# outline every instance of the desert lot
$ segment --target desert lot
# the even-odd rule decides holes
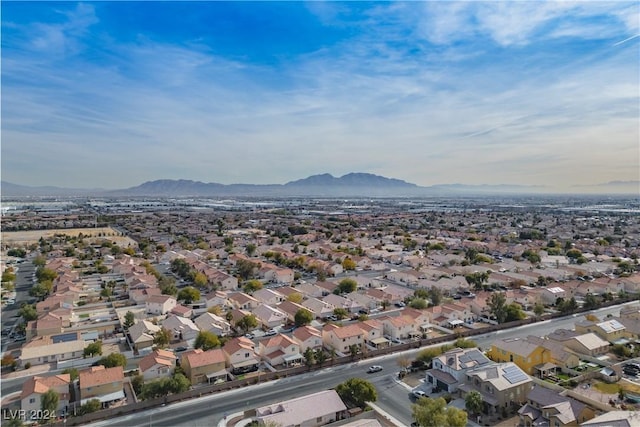
[[[82,234],[83,238],[91,240],[98,238],[103,238],[111,241],[122,247],[135,246],[136,242],[128,237],[121,236],[119,232],[110,227],[98,227],[94,228],[83,228],[61,229],[37,230],[10,232],[2,232],[2,242],[4,246],[12,247],[13,246],[26,246],[37,242],[42,238],[47,239],[57,235],[61,235],[77,237]]]

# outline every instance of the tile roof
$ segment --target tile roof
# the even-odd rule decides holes
[[[192,352],[186,353],[182,356],[182,360],[187,360],[189,365],[192,369],[198,367],[206,366],[219,363],[225,363],[225,359],[224,352],[220,349],[214,349],[206,351],[202,351],[201,349],[197,349]]]
[[[123,368],[120,366],[109,368],[99,365],[80,372],[79,375],[79,380],[80,388],[84,389],[89,387],[93,387],[105,384],[117,382],[122,382],[124,378]]]

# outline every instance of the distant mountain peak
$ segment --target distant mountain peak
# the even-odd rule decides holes
[[[286,183],[285,186],[294,186],[298,187],[303,186],[331,186],[354,187],[377,187],[396,188],[400,187],[409,188],[417,188],[417,185],[398,179],[390,178],[368,173],[357,173],[353,172],[337,178],[328,173],[310,176],[306,178]]]

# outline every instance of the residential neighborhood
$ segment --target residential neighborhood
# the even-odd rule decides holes
[[[60,206],[47,202],[20,204],[2,216],[2,380],[25,379],[1,399],[4,415],[19,409],[34,412],[46,401],[55,420],[70,423],[117,408],[121,411],[152,401],[213,392],[313,370],[413,351],[410,356],[399,356],[395,372],[379,372],[406,389],[412,405],[442,397],[463,412],[470,423],[488,425],[512,418],[521,426],[554,425],[588,425],[609,412],[640,409],[640,364],[633,365],[640,355],[640,305],[634,303],[640,294],[640,221],[636,215],[583,208],[549,209],[458,205],[406,210],[388,200],[354,207],[339,201],[285,203],[271,202],[261,207],[239,202],[224,209],[175,206],[169,200],[155,205],[133,200]],[[333,389],[254,409],[256,422],[289,425],[323,425],[365,416]],[[498,333],[488,346],[474,344],[474,336],[547,321],[545,334],[502,338]],[[306,421],[296,409],[310,400],[326,402]],[[552,319],[572,317],[570,328],[555,327]],[[593,310],[612,306],[613,314],[601,317]],[[476,408],[468,404],[478,394],[483,404]]]

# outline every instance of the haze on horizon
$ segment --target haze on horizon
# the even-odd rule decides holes
[[[351,172],[367,172],[426,186],[445,183],[537,185],[560,190],[617,181],[637,181],[640,177],[640,5],[637,1],[593,2],[482,2],[431,1],[394,3],[360,2],[2,2],[2,160],[2,180],[33,186],[124,188],[157,179],[185,179],[221,183],[278,184],[325,172],[338,176]]]

